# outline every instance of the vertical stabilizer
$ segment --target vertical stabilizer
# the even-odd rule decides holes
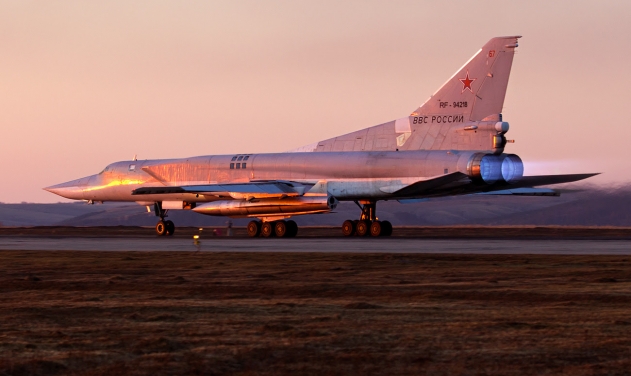
[[[439,89],[421,106],[415,110],[411,116],[430,115],[463,115],[463,121],[479,121],[491,115],[500,114],[502,110],[515,49],[518,45],[517,41],[520,36],[510,36],[506,37],[497,37],[490,40]]]
[[[321,141],[292,151],[298,152],[321,151],[449,150],[478,150],[498,153],[502,152],[506,141],[503,135],[508,129],[508,123],[502,122],[501,115],[514,55],[519,36],[495,37],[489,41],[470,59],[439,89],[422,105],[408,116],[385,123]]]

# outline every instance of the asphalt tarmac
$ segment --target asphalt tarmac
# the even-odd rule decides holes
[[[201,238],[197,245],[192,238],[170,238],[148,237],[142,238],[102,237],[96,238],[74,237],[51,238],[41,237],[9,237],[0,238],[0,250],[50,250],[107,251],[191,251],[218,252],[340,252],[363,253],[416,253],[465,254],[546,254],[569,255],[631,255],[631,240],[555,239],[438,239],[414,238],[303,238],[288,239],[238,238]]]

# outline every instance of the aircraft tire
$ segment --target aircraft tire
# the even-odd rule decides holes
[[[347,220],[343,222],[342,227],[342,232],[344,236],[351,236],[355,234],[356,228],[354,221],[350,220]]]
[[[356,234],[359,236],[365,236],[369,234],[370,228],[370,222],[365,220],[361,220],[360,222],[359,220],[356,226]]]
[[[158,236],[165,236],[167,233],[167,229],[166,225],[164,221],[160,220],[156,225],[155,229]]]
[[[247,227],[247,233],[249,237],[256,237],[260,235],[261,233],[261,222],[259,221],[250,221]]]
[[[166,229],[166,234],[167,236],[171,236],[173,235],[175,230],[175,226],[173,222],[170,220],[168,220],[164,222]]]
[[[383,230],[381,230],[381,236],[391,236],[392,234],[392,223],[391,223],[388,221],[385,221],[381,222],[381,227],[383,227]]]
[[[374,237],[377,237],[382,235],[383,229],[382,223],[379,221],[373,221],[370,225],[370,235]]]
[[[275,227],[273,222],[263,222],[261,226],[261,236],[266,238],[271,237],[275,235],[274,227]]]
[[[287,221],[287,226],[289,234],[286,236],[290,237],[294,237],[297,235],[298,231],[298,226],[296,222],[292,220],[288,220],[290,221]]]
[[[289,230],[287,224],[284,220],[279,220],[274,223],[274,232],[277,237],[288,237],[290,232],[287,230]]]
[[[392,224],[388,221],[384,221],[382,222],[381,223],[382,229],[381,236],[391,236],[392,234],[393,229]]]

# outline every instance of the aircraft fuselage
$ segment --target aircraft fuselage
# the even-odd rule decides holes
[[[156,187],[231,183],[248,183],[256,181],[288,181],[313,185],[320,181],[327,181],[327,191],[338,200],[373,199],[388,199],[396,189],[429,178],[455,172],[471,175],[471,160],[480,151],[402,151],[380,152],[334,152],[215,155],[178,159],[133,161],[123,161],[110,164],[101,173],[47,188],[52,192],[68,198],[97,201],[148,201],[179,200],[193,202],[205,202],[217,200],[217,196],[186,193],[162,195],[158,194],[132,195],[132,191],[141,187]]]

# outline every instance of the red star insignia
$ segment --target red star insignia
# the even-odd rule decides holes
[[[471,79],[470,80],[468,71],[467,70],[466,77],[467,78],[462,79],[458,79],[462,82],[463,86],[461,93],[461,94],[467,89],[471,92],[473,93],[471,85],[476,79],[476,78]]]

